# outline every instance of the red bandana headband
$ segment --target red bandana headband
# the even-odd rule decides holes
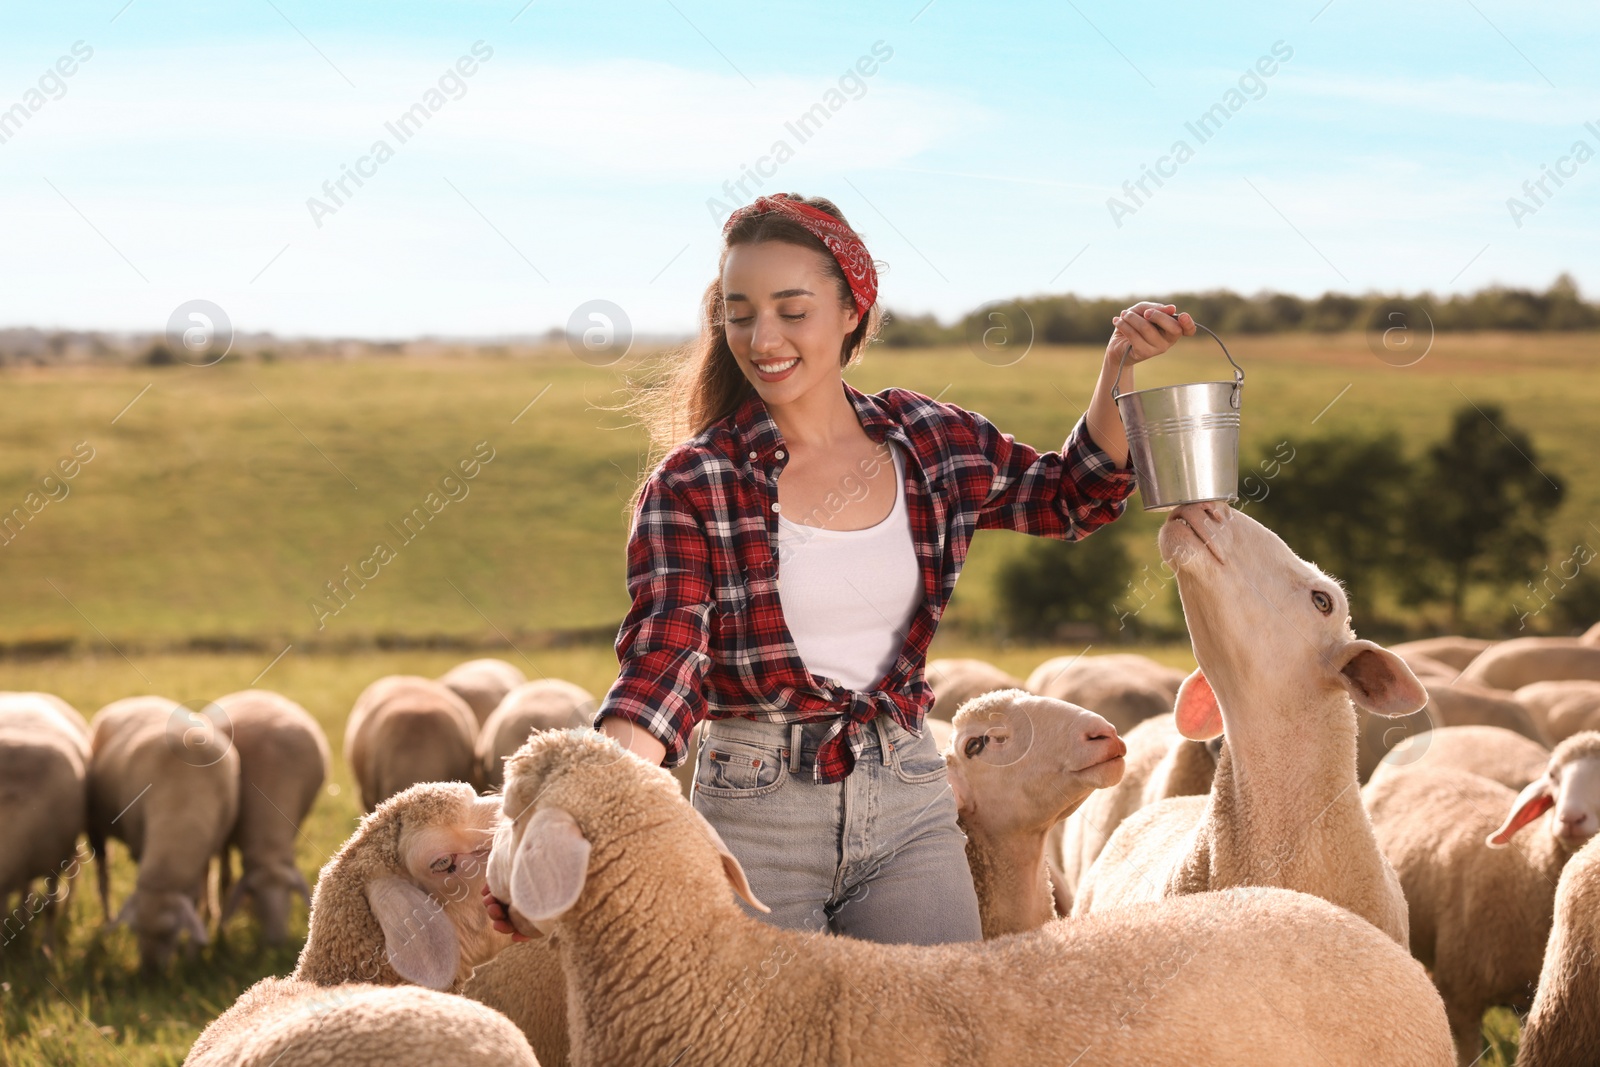
[[[796,220],[824,244],[839,264],[849,284],[858,313],[864,316],[876,300],[878,286],[876,269],[864,245],[854,231],[835,217],[819,209],[792,199],[787,194],[778,193],[770,196],[761,196],[751,203],[734,211],[726,222],[723,233],[727,235],[738,221],[746,217],[778,211]]]

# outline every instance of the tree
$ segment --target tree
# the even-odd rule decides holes
[[[1459,629],[1469,588],[1479,584],[1500,587],[1532,579],[1547,552],[1546,521],[1564,498],[1564,481],[1541,463],[1527,433],[1509,423],[1498,404],[1472,404],[1456,409],[1448,437],[1427,450],[1410,504],[1405,508],[1406,554],[1402,590],[1411,604],[1442,596],[1450,605],[1452,623]]]
[[[997,590],[1004,629],[1012,636],[1037,640],[1056,638],[1064,625],[1087,622],[1104,630],[1117,615],[1115,603],[1126,592],[1134,568],[1117,526],[1104,526],[1080,541],[1069,543],[1030,537],[1026,546],[1002,566],[998,578]]]
[[[1372,436],[1331,436],[1275,445],[1251,469],[1240,472],[1241,507],[1276,532],[1300,555],[1345,583],[1355,609],[1370,609],[1395,562],[1404,532],[1403,518],[1413,480],[1413,464],[1405,457],[1399,436],[1392,431]]]

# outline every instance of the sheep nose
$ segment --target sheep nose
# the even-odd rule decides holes
[[[1099,715],[1089,713],[1084,716],[1081,725],[1081,739],[1085,746],[1108,760],[1126,755],[1126,744],[1119,736],[1114,726]]]
[[[1590,817],[1584,812],[1563,812],[1559,817],[1561,835],[1571,837],[1586,836],[1584,827]]]

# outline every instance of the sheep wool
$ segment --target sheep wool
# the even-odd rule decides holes
[[[1523,1027],[1517,1067],[1582,1067],[1593,1064],[1600,1049],[1600,917],[1600,838],[1596,838],[1579,851],[1564,868],[1555,896],[1555,916],[1532,1008]]]

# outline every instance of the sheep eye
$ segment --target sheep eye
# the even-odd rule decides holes
[[[1313,590],[1311,594],[1311,598],[1314,605],[1323,615],[1330,615],[1333,608],[1333,602],[1331,596],[1320,590]]]
[[[456,870],[456,865],[452,856],[446,855],[438,858],[430,864],[430,869],[437,874],[452,873]]]
[[[987,735],[977,735],[968,739],[963,748],[964,755],[969,759],[976,758],[983,750],[989,739]]]

